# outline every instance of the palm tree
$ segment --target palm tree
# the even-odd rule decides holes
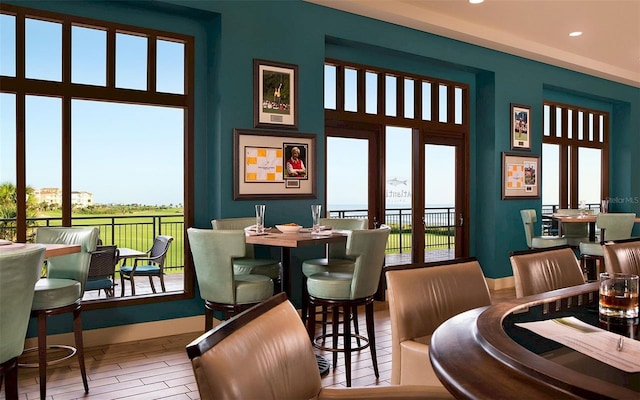
[[[16,228],[17,206],[17,195],[16,186],[8,181],[0,185],[0,238],[15,240]],[[27,219],[37,217],[37,202],[34,193],[34,189],[28,185],[26,188],[26,209]],[[37,223],[34,221],[28,223],[28,226],[32,226]]]

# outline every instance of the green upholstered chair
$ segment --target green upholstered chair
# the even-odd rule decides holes
[[[640,275],[640,238],[629,239],[616,241],[606,243],[603,245],[604,261],[606,272],[613,274],[614,273],[619,273]]]
[[[481,267],[476,258],[469,257],[451,260],[432,262],[419,265],[387,267],[386,273],[391,330],[392,356],[391,385],[426,385],[441,386],[440,382],[431,366],[429,359],[429,347],[432,333],[447,319],[470,309],[491,305],[491,296]]]
[[[213,311],[224,311],[226,320],[232,315],[266,299],[273,295],[273,282],[270,277],[252,273],[236,274],[233,262],[234,258],[243,257],[246,249],[244,232],[237,230],[222,230],[190,228],[187,231],[191,252],[193,257],[200,296],[205,300],[205,331],[213,328]]]
[[[152,246],[147,252],[148,256],[135,258],[132,266],[120,266],[121,293],[121,297],[124,297],[125,290],[124,281],[127,280],[131,283],[131,295],[135,296],[135,276],[147,276],[153,293],[156,293],[153,277],[158,277],[160,281],[162,292],[166,291],[164,279],[164,265],[167,253],[174,237],[160,235],[155,238]]]
[[[85,369],[81,314],[81,302],[86,286],[91,256],[91,252],[95,251],[99,235],[99,228],[85,227],[39,227],[36,232],[36,242],[46,244],[76,244],[81,246],[81,252],[47,259],[47,276],[36,283],[32,309],[32,317],[37,317],[38,325],[38,359],[41,399],[46,397],[46,373],[47,365],[66,359],[77,353],[85,394],[89,391]],[[72,351],[69,355],[59,360],[47,361],[47,317],[51,315],[63,314],[73,312],[73,320],[75,343],[75,348],[61,345],[48,347],[63,347]]]
[[[34,295],[34,288],[43,266],[45,247],[41,245],[37,245],[23,249],[7,251],[0,251],[0,388],[5,381],[5,399],[18,399],[18,356],[22,354]]]
[[[635,213],[599,213],[596,218],[596,225],[600,232],[600,242],[594,243],[588,243],[586,242],[580,243],[580,263],[585,272],[587,269],[587,264],[589,260],[594,260],[597,262],[605,263],[603,245],[606,242],[626,239],[630,239],[636,215]],[[592,271],[589,275],[597,278],[599,269]]]
[[[282,266],[280,261],[272,258],[256,258],[253,244],[245,243],[246,250],[244,257],[234,259],[234,269],[236,274],[247,274],[251,273],[268,276],[273,279],[276,292],[282,291]],[[211,221],[212,229],[229,230],[242,230],[256,223],[255,217],[241,217],[239,218],[215,219]]]
[[[302,287],[303,289],[301,307],[303,321],[306,322],[307,299],[306,284],[307,277],[316,273],[330,271],[342,271],[353,272],[355,265],[355,261],[346,257],[346,243],[327,243],[326,257],[317,259],[305,260],[302,264]],[[321,226],[331,227],[331,229],[341,231],[348,235],[353,230],[362,230],[368,228],[368,220],[357,218],[320,218],[319,222]],[[324,306],[322,312],[323,334],[326,333],[327,310]],[[354,314],[354,325],[356,330],[358,329],[357,316]]]
[[[573,222],[571,223],[562,224],[562,237],[567,240],[567,244],[574,248],[578,248],[581,242],[589,242],[589,227],[587,222]],[[557,214],[573,216],[578,215],[582,215],[583,210],[587,214],[593,214],[595,210],[563,209],[558,209],[556,212]]]
[[[351,386],[351,352],[370,347],[375,376],[379,377],[376,354],[373,314],[373,306],[374,296],[378,289],[378,285],[385,257],[385,250],[390,231],[386,229],[374,229],[370,230],[353,230],[347,239],[346,256],[355,263],[353,270],[332,269],[331,262],[328,270],[310,275],[307,279],[308,303],[308,309],[307,330],[316,347],[333,352],[333,368],[337,368],[337,352],[344,352],[347,386]],[[332,331],[328,334],[333,343],[330,347],[319,344],[318,339],[325,337],[315,337],[316,317],[316,310],[318,306],[331,308],[332,314]],[[349,314],[357,312],[357,306],[365,306],[367,333],[368,337],[356,336],[365,343],[361,346],[351,348],[351,338],[355,336],[351,334]],[[338,347],[339,335],[343,338],[342,347]],[[339,315],[340,311],[345,317],[340,320]],[[339,322],[342,326],[342,333],[339,333]]]
[[[545,248],[558,246],[567,244],[567,239],[556,236],[536,236],[535,233],[534,225],[537,221],[537,217],[536,210],[532,209],[525,209],[520,211],[527,243],[529,248]]]
[[[510,260],[513,271],[517,298],[528,296],[585,283],[585,278],[574,252],[569,245],[551,248],[534,249],[510,252]]]
[[[106,297],[114,297],[114,281],[115,269],[119,259],[119,251],[115,245],[109,246],[97,246],[96,250],[91,253],[91,258],[88,276],[85,291],[104,290]]]

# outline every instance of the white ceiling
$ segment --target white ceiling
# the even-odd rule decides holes
[[[486,0],[481,4],[474,5],[465,0],[305,0],[310,2],[448,37],[574,70],[634,86],[640,87],[640,0]],[[583,35],[575,38],[568,35],[572,31],[582,31]]]

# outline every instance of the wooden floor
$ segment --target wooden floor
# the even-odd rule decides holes
[[[165,399],[199,399],[199,395],[189,360],[184,347],[201,333],[195,331],[194,333],[128,343],[86,348],[85,353],[90,392],[85,395],[76,358],[49,367],[47,379],[47,400],[88,399],[94,400],[119,399],[136,400]],[[376,302],[375,314],[377,350],[380,378],[376,379],[373,372],[369,348],[352,355],[352,386],[389,385],[391,366],[391,336],[388,307],[386,302]],[[39,399],[38,368],[19,368],[19,387],[20,399]],[[323,386],[345,386],[344,361],[339,357],[337,370],[332,369],[322,380]],[[516,297],[513,289],[492,292],[494,302]],[[363,314],[360,318],[361,332],[365,332]],[[5,398],[3,389],[0,393],[0,399]]]

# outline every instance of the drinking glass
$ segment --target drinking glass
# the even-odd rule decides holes
[[[320,205],[311,205],[312,217],[312,231],[317,234],[320,230],[319,220],[321,216],[321,212],[322,206]]]
[[[639,305],[638,301],[639,289],[639,276],[634,274],[612,273],[600,273],[599,303],[599,313],[605,316],[623,318],[637,318],[639,313]]]
[[[604,213],[608,213],[609,205],[609,200],[605,199],[601,201],[601,208],[600,212]]]
[[[255,205],[256,221],[256,233],[263,233],[264,231],[265,204],[258,204],[260,205]]]

